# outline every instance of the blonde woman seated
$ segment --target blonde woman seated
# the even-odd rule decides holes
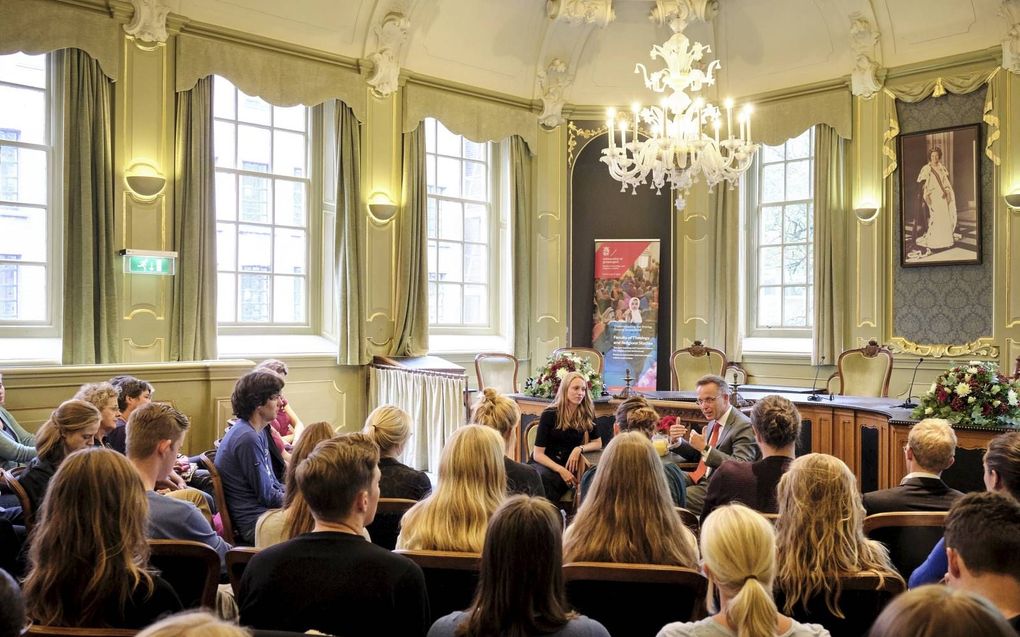
[[[296,486],[296,471],[301,462],[308,456],[318,443],[333,437],[334,431],[329,423],[322,421],[305,426],[293,448],[286,476],[284,504],[283,508],[270,510],[261,515],[256,523],[255,532],[255,547],[263,548],[311,531],[314,526],[314,521],[306,503]]]
[[[429,477],[423,472],[402,464],[398,459],[403,453],[406,445],[411,436],[411,417],[407,412],[393,405],[381,405],[371,412],[365,422],[363,431],[380,449],[379,467],[382,475],[380,482],[380,497],[422,500],[431,492],[432,487]]]
[[[590,436],[595,429],[595,417],[594,404],[585,377],[577,372],[569,372],[562,378],[553,403],[542,412],[537,430],[532,464],[539,472],[546,497],[555,504],[575,485],[577,472],[583,467],[584,459],[582,455],[584,451],[595,451],[602,448],[602,440],[597,435]]]
[[[83,384],[73,398],[91,403],[100,411],[101,416],[99,429],[95,438],[95,446],[112,447],[106,438],[116,427],[117,420],[121,415],[118,403],[120,390],[109,382]]]
[[[455,551],[480,553],[483,547],[487,526],[492,515],[505,499],[506,477],[503,461],[503,441],[493,429],[477,425],[465,425],[453,433],[443,450],[440,461],[438,485],[434,492],[405,513],[396,545],[397,549]]]
[[[867,619],[845,616],[840,607],[841,588],[837,577],[868,573],[903,581],[890,562],[887,549],[880,543],[866,538],[863,531],[864,508],[854,475],[841,460],[826,454],[808,454],[793,461],[779,482],[778,493],[779,512],[776,526],[778,547],[777,600],[783,599],[782,610],[803,621],[822,621],[833,634],[860,634],[867,629]]]
[[[562,565],[562,520],[559,510],[545,498],[517,495],[508,499],[493,515],[484,546],[477,590],[470,608],[452,613],[437,620],[428,632],[428,637],[487,637],[492,635],[568,637],[608,637],[609,633],[599,622],[571,612],[566,600]]]
[[[520,421],[520,410],[516,402],[502,395],[494,388],[485,388],[479,398],[472,407],[472,423],[494,428],[504,440],[504,464],[507,476],[507,486],[508,494],[522,494],[532,496],[544,496],[544,491],[540,477],[534,466],[516,462],[510,459],[514,442],[512,436],[515,427]]]
[[[627,432],[614,437],[602,455],[597,472],[589,492],[564,538],[564,562],[584,561],[655,564],[697,568],[698,552],[694,536],[681,522],[673,506],[658,456],[650,440],[643,433]]]
[[[941,585],[926,585],[901,594],[890,602],[875,621],[869,633],[869,637],[979,637],[1016,637],[1017,633],[1009,623],[989,601],[975,594]]]
[[[826,629],[816,624],[802,624],[778,612],[773,600],[772,587],[776,569],[776,539],[772,524],[756,512],[742,505],[736,504],[720,507],[706,519],[701,531],[700,542],[703,572],[710,582],[707,597],[712,616],[698,622],[669,624],[659,633],[659,637],[804,637],[820,637],[830,635]]]
[[[150,626],[138,634],[137,637],[251,637],[251,633],[243,628],[221,620],[209,612],[199,611],[177,613]]]

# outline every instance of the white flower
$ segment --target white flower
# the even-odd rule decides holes
[[[981,362],[979,361],[970,361],[968,364],[972,366],[976,366],[981,365]]]
[[[934,414],[934,409],[931,407],[929,407],[924,410],[925,415],[931,415],[933,412]]]
[[[976,397],[972,396],[971,395],[968,399],[968,403],[973,404],[975,401],[976,403]]]
[[[975,374],[979,371],[977,367],[969,367],[966,371],[970,374]]]
[[[928,395],[933,395],[936,393],[937,387],[937,383],[933,382],[930,387],[929,392],[928,390]]]
[[[990,389],[990,393],[994,395],[999,393],[1002,387],[998,384],[994,384]]]
[[[972,378],[972,374],[969,373],[964,376],[964,382],[969,382]]]
[[[561,380],[569,373],[567,369],[565,368],[559,368],[556,372],[556,374],[557,378]]]
[[[992,406],[997,408],[998,407],[1001,405],[1001,401],[999,400],[995,400],[992,402]]]
[[[962,397],[966,396],[972,392],[968,383],[962,382],[955,387],[955,391],[958,395]]]
[[[1007,394],[1007,401],[1009,405],[1014,407],[1018,405],[1018,395],[1016,391],[1012,389],[1010,389]]]

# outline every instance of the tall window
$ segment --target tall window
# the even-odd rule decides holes
[[[55,235],[51,192],[60,192],[53,186],[54,146],[51,117],[54,110],[51,89],[52,81],[48,55],[0,54],[0,326],[44,326],[51,321],[54,298],[56,267],[53,261]]]
[[[748,262],[750,266],[749,336],[810,336],[813,307],[813,221],[814,132],[813,128],[779,146],[762,145],[753,182]]]
[[[497,269],[499,218],[495,203],[494,149],[491,144],[473,142],[448,130],[436,119],[426,119],[423,124],[426,128],[427,192],[427,234],[430,329],[440,332],[483,332],[496,330],[494,298],[497,285]]]
[[[222,77],[214,77],[214,145],[215,151],[218,284],[218,324],[230,326],[274,325],[305,326],[309,321],[309,161],[309,111],[305,106],[279,107],[243,93]]]

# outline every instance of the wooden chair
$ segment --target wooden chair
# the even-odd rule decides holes
[[[867,634],[874,621],[891,599],[905,590],[904,584],[898,580],[887,578],[881,578],[875,574],[860,574],[856,575],[840,577],[841,594],[837,604],[844,617],[840,618],[829,612],[825,602],[824,594],[815,596],[804,605],[797,603],[789,614],[795,619],[803,623],[816,623],[825,626],[833,637],[860,637]],[[775,592],[777,606],[780,613],[785,613],[785,596],[778,587]]]
[[[871,539],[882,542],[889,550],[891,560],[904,579],[908,579],[914,570],[925,561],[931,550],[943,536],[947,511],[935,512],[894,512],[874,514],[866,517],[863,523],[864,532]]]
[[[565,564],[563,568],[568,602],[577,611],[602,623],[611,635],[655,636],[665,624],[676,621],[689,621],[703,617],[707,584],[706,578],[695,569],[657,565],[578,562]]]
[[[425,579],[432,622],[453,611],[466,609],[473,600],[478,581],[481,558],[479,554],[441,551],[416,551],[399,549],[394,552],[413,560],[422,569]]]
[[[376,514],[374,520],[367,528],[373,543],[388,550],[394,550],[399,533],[401,520],[405,512],[417,503],[417,500],[398,498],[379,498]]]
[[[161,575],[175,590],[185,609],[201,608],[216,609],[216,596],[221,570],[221,564],[219,556],[214,549],[200,542],[184,540],[164,540],[154,539],[148,541],[150,549],[150,565],[159,570]]]
[[[221,477],[214,462],[215,458],[216,450],[215,449],[200,453],[200,459],[203,466],[209,473],[213,485],[214,495],[214,499],[220,516],[224,537],[229,544],[234,544],[238,543],[238,539],[231,521]]]
[[[1015,368],[1013,376],[1014,380],[1020,380],[1020,356],[1018,356],[1015,363]]]
[[[0,480],[2,480],[4,488],[8,491],[16,495],[22,508],[22,516],[26,531],[30,533],[34,524],[34,511],[31,501],[26,492],[20,483],[10,470],[3,470],[0,474]]]
[[[135,629],[103,628],[60,627],[31,624],[21,635],[32,635],[40,637],[133,637],[141,631]]]
[[[504,394],[518,393],[518,379],[519,361],[515,356],[504,353],[480,353],[475,356],[474,362],[479,392],[487,387],[491,387]]]
[[[245,569],[250,561],[261,550],[253,547],[234,547],[227,552],[226,559],[227,572],[231,587],[236,598],[238,594],[239,586]]]
[[[686,508],[678,507],[674,507],[680,518],[683,525],[689,529],[694,534],[696,538],[700,538],[700,522],[698,516]]]
[[[594,348],[586,347],[565,347],[555,349],[552,353],[553,357],[562,354],[571,354],[579,357],[583,359],[587,359],[601,377],[604,371],[604,358],[603,354]]]
[[[830,376],[826,383],[827,387],[834,378],[838,378],[840,383],[839,395],[848,395],[870,397],[888,397],[888,393],[894,359],[891,350],[880,345],[872,338],[865,347],[847,350],[841,353],[837,361],[837,372]]]
[[[693,344],[689,347],[676,350],[671,354],[670,364],[672,383],[672,389],[676,391],[695,391],[697,380],[706,375],[723,375],[727,366],[726,354],[721,350],[705,346],[700,340],[695,340]]]

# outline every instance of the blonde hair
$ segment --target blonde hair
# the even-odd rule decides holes
[[[99,423],[101,416],[99,409],[91,403],[83,400],[72,399],[62,403],[51,413],[50,417],[39,429],[36,436],[37,457],[58,466],[63,460],[67,451],[63,441],[65,436],[77,434],[86,430]]]
[[[104,381],[105,382],[83,384],[73,398],[79,400],[83,400],[92,404],[101,410],[105,407],[110,398],[119,401],[120,389],[112,384]]]
[[[441,550],[467,552],[480,552],[483,547],[487,525],[492,515],[505,499],[506,479],[503,451],[504,442],[494,429],[478,425],[465,425],[454,432],[443,450],[440,462],[437,488],[427,497],[413,506],[403,517],[401,530],[396,543],[397,548],[417,550]]]
[[[496,430],[505,440],[509,439],[514,427],[520,419],[520,410],[516,402],[490,387],[485,387],[482,392],[482,396],[472,406],[472,423],[487,426]]]
[[[937,418],[929,418],[920,421],[911,427],[908,436],[908,445],[918,466],[923,469],[936,473],[943,471],[951,465],[954,459],[957,442],[957,437],[949,421]]]
[[[592,429],[595,418],[594,404],[590,392],[587,379],[581,373],[573,371],[568,373],[562,378],[554,400],[549,408],[556,410],[557,420],[557,427],[564,430],[573,429],[586,433]],[[572,382],[578,378],[585,383],[586,391],[582,401],[575,409],[567,399],[567,392]]]
[[[240,627],[221,620],[209,612],[194,611],[179,613],[168,617],[150,626],[139,633],[136,637],[250,637],[250,632]]]
[[[281,539],[286,540],[311,531],[314,527],[314,520],[307,503],[298,487],[296,474],[299,466],[309,456],[319,443],[333,437],[334,431],[329,422],[320,421],[308,425],[303,429],[293,447],[285,478],[285,488],[284,511],[285,519]]]
[[[647,435],[637,431],[622,433],[614,437],[602,455],[593,483],[574,520],[564,536],[564,562],[584,561],[658,564],[697,568],[698,552],[694,536],[682,523],[673,506],[660,459]]]
[[[711,612],[718,613],[713,587],[717,586],[730,600],[725,614],[727,622],[735,628],[738,637],[771,637],[775,631],[777,609],[773,600],[772,587],[775,571],[776,540],[773,525],[758,513],[742,505],[734,504],[715,509],[707,518],[702,528],[700,542],[703,563],[708,567],[709,591],[707,595]]]
[[[378,445],[383,456],[387,455],[398,448],[407,441],[410,436],[412,423],[410,415],[402,409],[393,405],[381,405],[370,412],[364,424],[363,431],[370,439]]]
[[[789,614],[799,601],[805,608],[812,597],[823,593],[829,611],[837,617],[844,617],[837,604],[841,591],[838,576],[874,572],[883,580],[887,577],[903,581],[891,564],[887,549],[880,543],[866,538],[863,531],[864,508],[854,475],[842,461],[830,455],[813,453],[796,458],[780,480],[777,490],[778,508],[777,545],[782,548],[778,555],[777,584],[786,596],[784,611]]]
[[[922,586],[900,594],[889,603],[877,618],[869,633],[869,637],[898,637],[904,635],[915,637],[970,637],[974,635],[985,637],[1015,637],[1016,633],[999,611],[987,600],[968,591],[940,584]]]

